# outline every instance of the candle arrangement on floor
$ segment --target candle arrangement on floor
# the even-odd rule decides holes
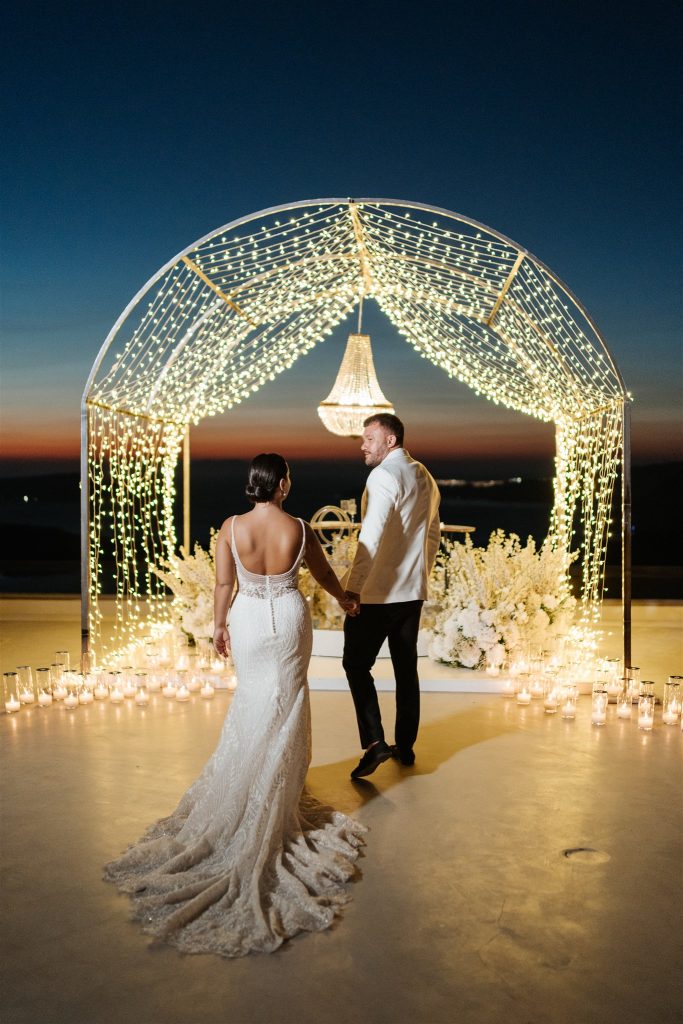
[[[580,692],[589,688],[591,701],[590,720],[592,726],[599,730],[614,719],[623,722],[632,721],[641,732],[651,732],[656,725],[677,726],[683,731],[683,676],[671,675],[665,683],[661,702],[655,694],[655,682],[641,679],[640,667],[623,669],[620,658],[591,658],[590,651],[568,637],[561,637],[553,652],[544,651],[531,652],[528,648],[516,651],[501,668],[501,695],[507,699],[513,699],[521,709],[542,702],[544,714],[568,721],[575,720]],[[661,703],[661,715],[657,712]]]
[[[168,631],[157,637],[145,637],[142,642],[127,647],[106,666],[82,674],[71,669],[69,651],[56,651],[54,662],[48,667],[18,666],[17,670],[3,674],[0,711],[12,715],[30,706],[45,709],[52,707],[71,712],[94,703],[129,704],[141,709],[148,708],[153,695],[157,694],[169,701],[185,704],[198,697],[200,701],[212,700],[219,689],[235,691],[237,679],[231,658],[223,659],[216,657],[210,638],[200,640],[195,649],[190,648],[186,639]]]

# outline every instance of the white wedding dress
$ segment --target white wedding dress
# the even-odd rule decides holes
[[[253,951],[270,952],[299,932],[326,930],[348,898],[345,884],[352,876],[366,827],[318,802],[304,787],[310,756],[310,714],[307,674],[313,634],[308,607],[296,584],[305,541],[292,568],[281,575],[263,576],[246,571],[240,561],[232,533],[232,546],[240,588],[229,615],[232,650],[239,683],[216,749],[197,781],[188,789],[173,814],[150,827],[143,838],[105,868],[105,877],[133,897],[135,912],[145,930],[188,953],[213,953],[235,958]]]

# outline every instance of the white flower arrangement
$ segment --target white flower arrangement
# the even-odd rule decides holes
[[[523,547],[518,536],[498,530],[492,533],[487,548],[475,548],[469,535],[464,542],[448,542],[438,557],[437,566],[432,582],[429,655],[435,660],[470,668],[499,667],[513,649],[527,644],[548,647],[550,637],[568,633],[577,601],[571,596],[565,552],[554,548],[547,539],[538,550],[532,537]]]
[[[512,650],[527,644],[549,647],[549,638],[568,633],[576,603],[570,592],[565,552],[554,549],[548,540],[538,550],[531,537],[523,547],[518,536],[498,530],[492,533],[487,548],[476,548],[468,535],[464,543],[445,541],[430,578],[429,598],[423,607],[422,628],[430,634],[429,655],[436,661],[473,668],[500,666]],[[196,640],[213,635],[213,602],[216,535],[213,531],[208,552],[195,543],[193,554],[174,555],[162,566],[151,569],[173,592],[172,610],[182,629]],[[343,613],[335,600],[318,586],[306,567],[302,566],[298,584],[309,605],[314,628],[332,630],[343,629]],[[357,534],[339,532],[327,546],[327,556],[340,579],[354,561],[357,545]]]
[[[172,612],[183,630],[197,641],[201,638],[213,637],[213,598],[215,582],[215,552],[217,535],[216,531],[212,530],[208,553],[197,542],[194,547],[194,554],[187,554],[182,547],[179,555],[172,555],[161,567],[153,566],[151,571],[159,577],[173,593]]]

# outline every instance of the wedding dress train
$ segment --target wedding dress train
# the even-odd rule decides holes
[[[352,876],[366,827],[317,801],[303,785],[310,760],[310,713],[307,675],[312,639],[310,613],[296,585],[306,539],[291,570],[276,576],[262,576],[247,571],[240,562],[232,534],[232,546],[240,588],[230,613],[230,631],[234,661],[239,682],[216,749],[196,782],[186,791],[174,813],[151,826],[141,840],[105,867],[105,877],[133,898],[135,914],[146,931],[189,953],[214,953],[234,958],[255,951],[271,952],[295,933],[327,929],[348,898],[345,884]]]

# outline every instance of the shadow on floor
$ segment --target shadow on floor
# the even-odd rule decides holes
[[[309,768],[307,779],[308,786],[319,799],[329,802],[344,813],[351,814],[405,780],[415,776],[430,775],[461,751],[519,729],[519,720],[501,723],[499,714],[490,705],[476,707],[453,713],[421,726],[415,748],[416,762],[413,767],[405,767],[393,760],[383,763],[369,779],[350,780],[350,773],[357,763],[356,757]]]

